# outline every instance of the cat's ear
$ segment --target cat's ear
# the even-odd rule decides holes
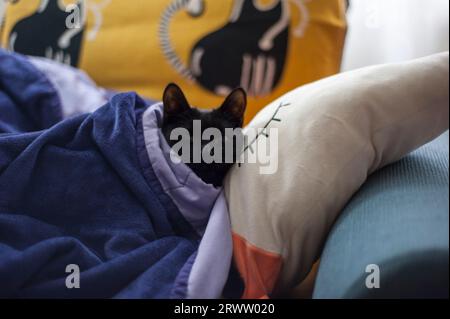
[[[219,110],[223,112],[231,119],[235,122],[237,126],[242,127],[244,119],[244,116],[247,104],[247,96],[245,90],[241,88],[239,88],[232,91],[225,100]]]
[[[180,88],[176,84],[172,83],[166,87],[163,95],[164,115],[166,116],[170,116],[179,114],[190,109],[190,106],[185,96]]]

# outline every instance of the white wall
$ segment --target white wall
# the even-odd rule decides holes
[[[369,65],[407,60],[443,51],[449,51],[449,0],[351,0],[351,7],[348,14],[349,28],[343,63],[343,70],[349,70]]]

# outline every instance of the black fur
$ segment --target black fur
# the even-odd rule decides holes
[[[222,106],[211,111],[205,111],[190,107],[180,88],[174,84],[169,84],[164,93],[163,101],[164,103],[164,117],[161,129],[165,138],[172,148],[179,141],[170,139],[171,132],[177,128],[184,128],[189,131],[191,138],[191,146],[190,163],[186,163],[204,182],[211,184],[217,187],[221,186],[224,178],[226,174],[233,164],[231,163],[225,163],[225,154],[222,154],[222,162],[209,164],[202,161],[199,163],[193,163],[193,121],[198,119],[201,123],[201,130],[202,134],[207,128],[217,128],[221,133],[224,138],[226,128],[241,128],[246,105],[246,93],[241,89],[237,89],[230,94]],[[236,137],[233,141],[233,159],[236,162],[240,153],[238,148],[239,144]],[[201,145],[202,149],[211,142],[202,140]],[[225,149],[225,144],[230,142],[222,138],[222,149]]]

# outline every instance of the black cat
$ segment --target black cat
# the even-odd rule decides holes
[[[240,11],[227,25],[201,39],[194,47],[192,51],[190,68],[197,82],[209,90],[218,94],[227,94],[228,89],[240,86],[244,87],[252,96],[262,96],[271,93],[280,81],[286,60],[289,32],[289,22],[279,32],[274,34],[272,39],[267,32],[283,19],[285,2],[281,1],[272,9],[265,11],[261,11],[256,8],[253,1],[242,1]],[[265,36],[269,39],[264,41]]]
[[[193,47],[188,65],[186,65],[177,53],[170,39],[170,23],[180,10],[186,10],[192,17],[200,18],[205,9],[205,3],[201,0],[173,0],[162,15],[159,30],[161,48],[165,56],[174,69],[184,77],[199,84],[206,89],[218,95],[227,96],[234,87],[243,87],[250,96],[264,96],[270,94],[280,82],[284,70],[287,57],[290,28],[290,10],[288,0],[279,0],[268,6],[262,6],[253,0],[234,0],[232,12],[227,24],[199,40]]]
[[[220,107],[210,111],[199,110],[190,106],[181,89],[175,84],[169,84],[165,90],[163,96],[164,112],[163,122],[161,128],[164,136],[168,143],[171,147],[180,142],[180,139],[172,140],[170,137],[172,131],[178,128],[184,128],[189,132],[190,138],[190,154],[182,154],[181,151],[177,154],[182,158],[188,158],[185,162],[203,181],[216,187],[220,187],[226,174],[241,153],[243,141],[240,129],[237,135],[230,139],[226,139],[226,129],[234,129],[242,127],[247,100],[245,91],[242,89],[236,89],[228,96]],[[195,163],[194,158],[194,152],[203,152],[204,148],[214,142],[210,140],[201,140],[199,144],[201,145],[201,150],[194,149],[194,139],[199,137],[194,135],[193,128],[195,119],[199,121],[202,133],[209,128],[214,128],[219,130],[221,134],[222,150],[221,158],[220,162],[206,163],[202,156],[200,162]],[[232,159],[232,163],[226,161],[225,151],[228,147],[233,150]]]
[[[38,10],[33,14],[21,20],[13,27],[9,37],[9,46],[12,51],[27,55],[45,57],[76,67],[78,66],[85,25],[80,26],[72,29],[68,27],[66,21],[74,12],[67,12],[59,6],[59,0],[41,0]],[[77,5],[79,14],[84,15],[84,0],[77,1]],[[84,20],[81,15],[80,21]]]

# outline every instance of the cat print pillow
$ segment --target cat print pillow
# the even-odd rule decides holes
[[[83,69],[101,86],[120,91],[136,91],[147,98],[158,99],[166,84],[170,82],[178,83],[189,92],[193,105],[206,108],[210,105],[216,105],[236,87],[243,87],[249,94],[246,122],[250,120],[262,107],[293,88],[339,72],[346,29],[346,0],[168,0],[141,1],[95,0],[1,0],[6,8],[1,45],[10,50],[29,55],[45,57]]]

